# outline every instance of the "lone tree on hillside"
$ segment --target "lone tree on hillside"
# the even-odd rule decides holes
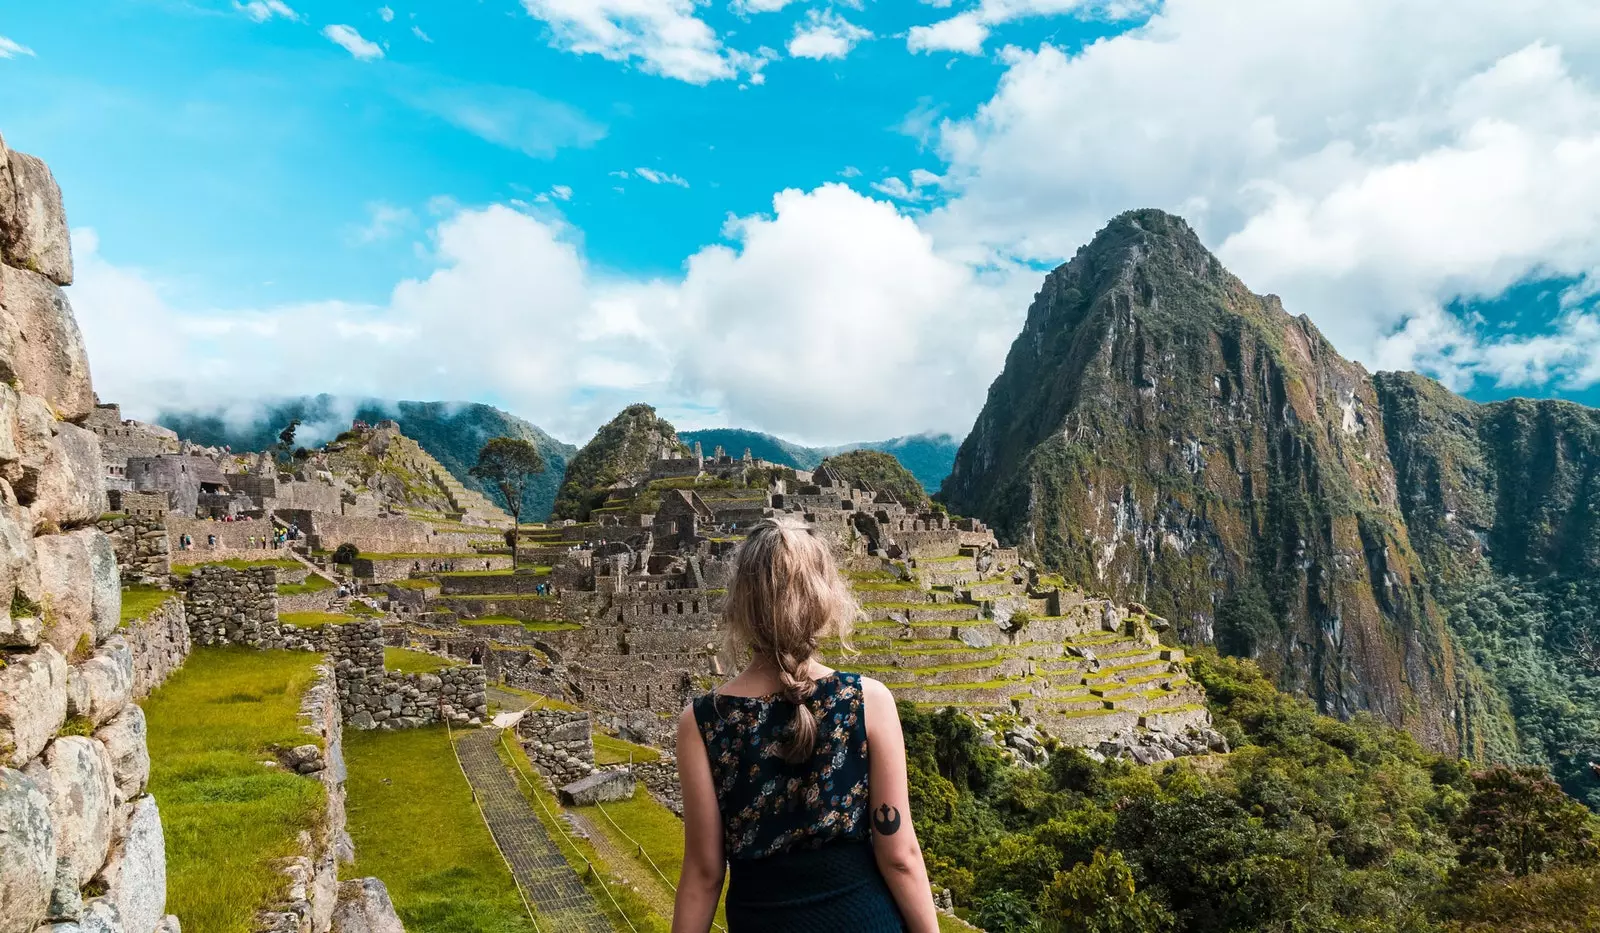
[[[480,450],[477,462],[470,470],[470,475],[493,483],[505,499],[507,508],[513,518],[513,526],[510,538],[514,569],[518,560],[518,532],[523,504],[523,495],[529,479],[544,472],[546,464],[534,444],[524,439],[501,436],[490,439]]]

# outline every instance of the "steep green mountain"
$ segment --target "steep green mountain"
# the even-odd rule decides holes
[[[828,457],[821,465],[832,469],[849,481],[866,483],[877,489],[890,491],[910,508],[926,507],[929,500],[925,490],[914,475],[909,471],[891,454],[879,450],[859,449]]]
[[[1204,248],[1186,223],[1156,210],[1123,214],[1046,279],[941,493],[953,511],[979,517],[1068,579],[1119,599],[1142,602],[1172,621],[1178,638],[1255,657],[1278,683],[1313,699],[1321,710],[1344,717],[1367,711],[1409,730],[1433,748],[1478,751],[1490,743],[1481,731],[1506,725],[1481,707],[1475,672],[1462,663],[1407,530],[1375,386],[1363,368],[1340,357],[1307,318],[1287,315],[1276,297],[1254,295]]]
[[[568,461],[578,449],[557,440],[529,422],[488,405],[473,403],[422,402],[340,398],[324,394],[313,397],[289,398],[263,404],[249,417],[241,420],[223,412],[164,412],[156,422],[176,431],[182,438],[207,446],[230,446],[236,450],[261,450],[277,442],[278,432],[294,418],[302,422],[297,439],[308,444],[329,440],[349,426],[352,419],[374,422],[386,419],[397,420],[403,434],[415,440],[465,485],[480,490],[498,504],[505,505],[497,489],[468,475],[480,448],[489,437],[508,436],[529,440],[537,446],[547,465],[547,471],[532,482],[524,496],[524,520],[539,521],[550,513]]]
[[[592,510],[604,502],[610,487],[620,482],[639,483],[647,477],[650,465],[664,447],[681,449],[687,453],[671,423],[657,416],[654,408],[644,403],[627,407],[596,433],[595,437],[567,461],[565,475],[551,513],[553,519],[588,520]]]
[[[707,429],[683,432],[680,436],[686,445],[700,442],[707,456],[720,444],[730,455],[740,456],[747,447],[753,456],[802,470],[812,470],[827,457],[859,449],[877,450],[891,454],[914,475],[927,492],[936,491],[949,473],[957,451],[956,441],[949,434],[926,434],[905,436],[884,441],[866,442],[828,447],[808,447],[790,442],[769,434],[743,429]]]

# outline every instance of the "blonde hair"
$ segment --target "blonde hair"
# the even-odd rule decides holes
[[[817,733],[817,719],[807,703],[815,688],[808,669],[822,638],[833,635],[846,643],[859,607],[835,566],[830,546],[797,520],[782,518],[762,521],[738,547],[724,609],[728,646],[736,659],[746,651],[773,664],[782,688],[779,695],[797,706],[790,735],[780,750],[789,763],[801,763],[813,754]]]

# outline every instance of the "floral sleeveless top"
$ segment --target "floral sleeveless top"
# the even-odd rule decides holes
[[[869,837],[869,763],[863,693],[858,674],[836,672],[818,680],[808,704],[818,720],[816,751],[810,760],[791,766],[779,752],[797,708],[791,702],[771,697],[756,698],[708,694],[693,701],[694,714],[708,754],[723,824],[725,853],[729,859],[757,859],[846,839],[864,841]]]

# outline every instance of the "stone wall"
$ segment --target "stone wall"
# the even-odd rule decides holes
[[[110,515],[101,518],[96,524],[111,539],[124,586],[168,586],[171,571],[168,533],[161,518],[144,515]]]
[[[584,711],[537,709],[527,711],[518,725],[518,731],[532,763],[558,786],[596,773],[590,714]]]
[[[438,533],[428,524],[414,519],[395,517],[369,518],[338,515],[295,509],[279,509],[276,514],[285,521],[297,524],[306,536],[311,549],[330,551],[345,543],[353,543],[361,552],[382,554],[457,553],[471,551],[463,535]]]
[[[167,916],[164,842],[157,802],[145,792],[150,770],[144,714],[133,702],[134,664],[129,644],[120,631],[121,583],[112,541],[93,524],[106,509],[98,437],[81,426],[95,408],[87,357],[78,327],[60,286],[73,281],[70,247],[60,193],[47,167],[38,159],[8,150],[0,140],[0,597],[0,867],[0,933],[91,928],[109,933],[150,933],[177,929]]]
[[[214,551],[247,552],[258,558],[262,557],[261,540],[271,538],[274,530],[272,522],[256,519],[223,522],[210,519],[199,519],[170,514],[164,521],[173,544],[172,551],[178,551],[176,544],[181,535],[188,533],[193,541],[188,553],[180,553],[179,562],[215,559],[221,559],[224,555],[209,553]]]
[[[278,648],[283,646],[277,610],[277,570],[271,567],[254,567],[239,569],[223,566],[203,565],[195,568],[188,577],[185,592],[185,610],[194,643],[200,645],[234,644],[260,648]]]
[[[481,664],[450,667],[431,674],[409,674],[385,671],[383,655],[385,640],[382,623],[374,621],[323,627],[328,652],[335,664],[342,714],[351,727],[359,729],[402,729],[444,722],[462,725],[482,723],[488,716],[485,672]]]
[[[171,597],[150,613],[123,626],[122,633],[129,646],[133,667],[133,695],[136,700],[145,697],[182,666],[191,651],[192,642],[182,599],[175,591]]]

